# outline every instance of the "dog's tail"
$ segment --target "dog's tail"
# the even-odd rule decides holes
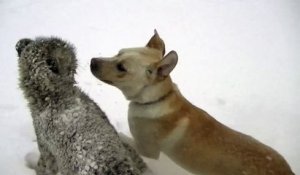
[[[32,152],[27,153],[25,157],[26,166],[29,168],[34,169],[36,169],[38,161],[40,156],[39,152],[34,151],[30,151]]]

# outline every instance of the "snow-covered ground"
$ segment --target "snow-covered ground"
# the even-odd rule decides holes
[[[218,120],[235,129],[251,135],[279,151],[287,160],[296,174],[300,174],[300,33],[300,1],[294,0],[201,0],[178,1],[172,0],[153,0],[149,1],[133,0],[117,0],[103,1],[81,0],[72,1],[66,0],[0,0],[0,113],[0,175],[33,175],[33,171],[24,166],[24,156],[27,152],[37,149],[29,111],[18,85],[17,57],[14,47],[18,39],[25,37],[46,36],[55,35],[71,41],[77,48],[79,63],[77,79],[80,87],[92,97],[107,114],[115,127],[122,132],[129,133],[126,119],[127,103],[122,94],[116,89],[100,82],[92,76],[89,70],[89,62],[92,57],[99,56],[110,56],[114,54],[121,48],[145,45],[156,28],[166,43],[167,50],[176,50],[179,55],[179,63],[172,75],[184,95],[193,103],[209,112]],[[172,162],[164,160],[150,162],[151,166],[158,175],[178,175],[187,174],[175,166]]]

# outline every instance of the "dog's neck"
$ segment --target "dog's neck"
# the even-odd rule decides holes
[[[143,88],[142,89],[138,94],[132,97],[128,97],[128,101],[129,100],[134,103],[147,105],[152,104],[159,102],[163,100],[170,95],[171,95],[174,90],[176,85],[174,85],[170,77],[167,77],[165,80],[158,82],[153,85],[148,85]]]
[[[168,115],[177,111],[179,111],[186,101],[182,95],[180,93],[176,85],[176,84],[171,83],[173,82],[169,80],[166,82],[160,82],[160,83],[155,85],[155,86],[148,87],[139,97],[134,100],[131,100],[130,105],[129,103],[128,114],[129,120],[131,120],[131,118],[141,118],[154,119],[159,118],[163,116]]]

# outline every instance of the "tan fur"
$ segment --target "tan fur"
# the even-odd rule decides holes
[[[92,63],[97,65],[92,70],[93,74],[101,80],[105,81],[120,89],[130,102],[128,116],[130,130],[134,138],[134,144],[139,152],[145,156],[156,159],[162,151],[180,166],[195,174],[220,175],[292,175],[293,173],[287,163],[281,155],[271,148],[263,144],[251,137],[231,129],[217,121],[206,112],[201,109],[194,106],[183,97],[169,76],[165,77],[158,74],[161,68],[162,60],[164,53],[164,44],[156,32],[145,47],[140,48],[122,49],[117,56],[107,59],[93,59]],[[116,69],[116,64],[123,62],[127,72],[123,72]]]

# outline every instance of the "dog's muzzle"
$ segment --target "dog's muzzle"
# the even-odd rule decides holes
[[[93,58],[91,59],[90,68],[92,72],[97,70],[98,68],[97,62],[97,58]]]

